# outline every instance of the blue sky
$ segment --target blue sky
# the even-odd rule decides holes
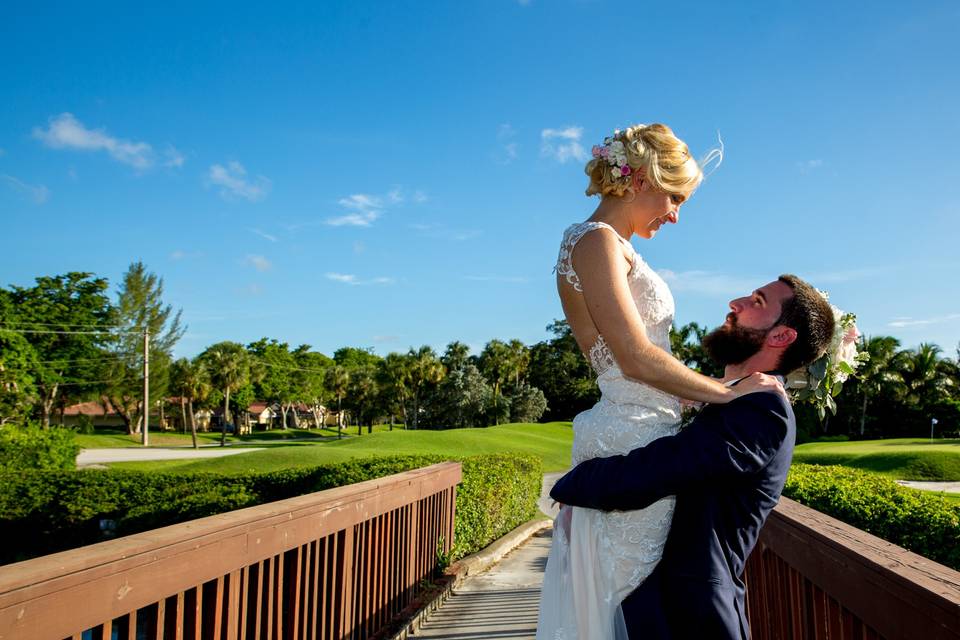
[[[588,148],[615,128],[638,122],[666,122],[702,156],[723,136],[726,158],[682,211],[680,223],[633,245],[673,285],[679,323],[719,324],[729,299],[789,271],[829,290],[836,305],[858,313],[864,333],[896,335],[906,347],[932,341],[954,356],[960,339],[960,125],[957,120],[960,7],[954,2],[880,2],[633,3],[580,0],[487,0],[480,2],[317,2],[271,6],[236,3],[163,3],[132,9],[130,3],[18,3],[5,9],[0,31],[0,215],[6,240],[0,283],[26,285],[36,276],[83,269],[118,281],[130,262],[140,260],[165,279],[167,301],[183,310],[189,329],[176,351],[191,356],[221,338],[249,342],[265,335],[330,353],[340,346],[373,347],[379,354],[460,339],[478,349],[491,338],[542,341],[548,322],[562,316],[551,273],[562,230],[593,212],[581,166]]]

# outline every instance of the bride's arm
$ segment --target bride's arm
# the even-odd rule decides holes
[[[618,240],[612,232],[600,231],[586,234],[577,244],[572,255],[574,268],[579,277],[586,306],[595,326],[604,338],[623,374],[678,397],[700,402],[725,403],[741,395],[744,389],[729,388],[716,380],[693,371],[650,341],[631,294],[627,279],[629,268],[623,257]]]

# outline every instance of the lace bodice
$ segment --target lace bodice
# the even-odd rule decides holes
[[[561,276],[577,291],[582,291],[580,280],[572,265],[572,255],[577,242],[588,232],[600,229],[606,229],[613,233],[629,250],[632,265],[627,276],[630,290],[650,342],[670,353],[669,331],[674,317],[675,303],[669,288],[665,281],[636,253],[631,244],[606,223],[588,221],[569,226],[564,233],[555,270]],[[659,407],[666,405],[672,409],[676,399],[651,387],[624,377],[604,338],[601,334],[589,350],[590,363],[597,375],[598,384],[607,400]]]

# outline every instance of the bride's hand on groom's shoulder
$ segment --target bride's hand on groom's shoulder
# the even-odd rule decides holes
[[[773,392],[779,394],[785,401],[790,402],[783,385],[778,377],[758,372],[755,372],[730,388],[737,397],[752,393],[761,392]]]

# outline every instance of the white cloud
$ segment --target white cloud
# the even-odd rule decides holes
[[[167,145],[164,151],[165,161],[164,159],[163,166],[173,168],[181,168],[185,162],[185,157],[181,152],[171,145]]]
[[[512,140],[516,134],[516,130],[509,123],[505,123],[498,126],[497,139],[499,147],[497,151],[494,155],[494,159],[501,164],[510,164],[518,155],[519,145]]]
[[[372,337],[374,342],[395,342],[399,340],[401,336],[393,335],[376,335]]]
[[[108,135],[104,129],[88,129],[70,113],[63,113],[58,116],[50,119],[47,129],[35,127],[32,135],[49,147],[59,149],[70,149],[92,151],[105,151],[115,160],[141,170],[149,169],[154,163],[154,153],[150,144],[118,138]]]
[[[823,159],[810,159],[812,160],[801,161],[796,163],[797,168],[799,169],[801,173],[806,174],[818,169],[823,166]]]
[[[248,254],[245,259],[245,263],[254,267],[257,271],[264,272],[269,270],[272,268],[272,264],[265,256],[253,254]]]
[[[173,251],[169,254],[169,258],[174,261],[203,257],[205,254],[201,251],[189,251],[178,249]]]
[[[393,188],[388,192],[387,197],[389,201],[393,204],[399,204],[403,202],[405,198],[403,193],[400,188]]]
[[[49,199],[50,191],[45,185],[31,185],[11,175],[5,174],[0,174],[0,179],[13,189],[22,195],[27,197],[36,204],[43,204]]]
[[[262,231],[259,229],[253,228],[248,230],[262,238],[274,243],[278,242],[278,238],[271,234]]]
[[[339,205],[351,212],[344,215],[326,219],[325,223],[332,226],[360,226],[369,227],[382,214],[383,202],[382,198],[366,194],[353,194],[338,200]]]
[[[464,279],[469,281],[490,282],[513,283],[525,283],[530,281],[529,277],[513,276],[465,276]]]
[[[362,280],[353,274],[345,274],[330,272],[325,274],[327,279],[337,282],[352,285],[381,285],[392,284],[396,282],[395,278],[385,277],[378,277],[366,280]]]
[[[561,163],[571,160],[584,161],[588,158],[588,154],[580,142],[583,132],[582,127],[571,126],[561,129],[545,129],[541,131],[541,156],[550,157]]]
[[[715,272],[695,270],[680,272],[676,272],[664,269],[657,271],[669,285],[674,292],[688,292],[720,297],[733,297],[745,295],[755,289],[764,280],[760,278],[746,278]]]
[[[889,322],[887,326],[895,328],[902,328],[918,326],[924,326],[934,324],[939,324],[956,320],[960,320],[960,313],[921,319],[916,319],[909,317],[901,317]]]
[[[475,229],[452,229],[441,224],[419,223],[410,223],[409,227],[419,232],[423,235],[432,238],[436,238],[460,241],[467,240],[481,235],[482,231]]]
[[[247,170],[238,161],[229,161],[226,166],[216,164],[209,166],[208,181],[212,184],[220,186],[220,196],[226,200],[242,198],[252,202],[261,200],[266,197],[271,187],[271,180],[261,175],[252,179],[247,177]]]
[[[414,203],[419,204],[423,204],[421,203],[427,202],[428,198],[427,194],[421,190],[415,190],[413,195],[413,199]]]

